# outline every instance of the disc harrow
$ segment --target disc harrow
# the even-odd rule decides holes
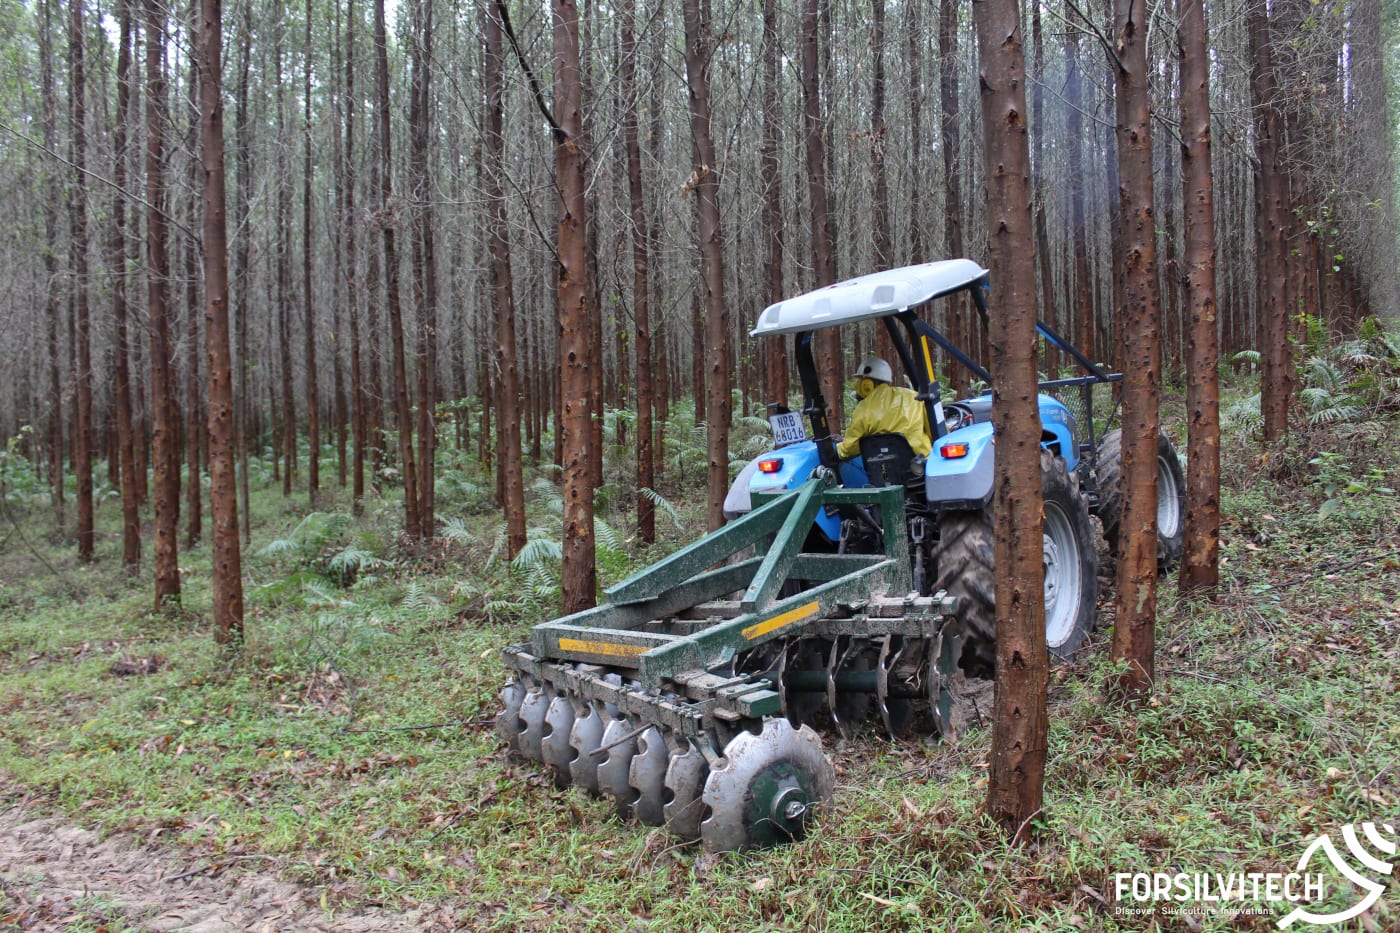
[[[833,729],[841,736],[876,719],[890,736],[901,737],[917,726],[939,733],[951,707],[948,689],[960,639],[945,624],[957,608],[952,598],[917,595],[911,583],[899,487],[842,491],[820,476],[794,491],[770,498],[752,512],[609,590],[605,605],[535,627],[530,642],[503,650],[512,677],[502,690],[496,729],[511,755],[540,762],[559,787],[574,784],[611,801],[618,815],[673,832],[714,852],[768,845],[801,838],[833,794],[834,770],[816,729]],[[817,510],[873,506],[897,521],[898,532],[885,535],[883,554],[810,554],[800,548]]]

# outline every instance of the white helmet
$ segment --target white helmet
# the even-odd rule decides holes
[[[877,357],[869,357],[860,365],[852,378],[869,378],[887,383],[893,383],[892,369],[887,361]]]

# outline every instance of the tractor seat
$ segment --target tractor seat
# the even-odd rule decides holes
[[[861,437],[860,450],[867,476],[871,485],[877,487],[894,485],[905,486],[909,482],[916,457],[907,439],[902,434],[888,433]]]

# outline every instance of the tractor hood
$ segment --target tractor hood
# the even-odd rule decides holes
[[[844,281],[771,305],[762,312],[751,336],[797,333],[892,315],[940,297],[985,282],[988,271],[969,259],[954,259],[892,269]]]

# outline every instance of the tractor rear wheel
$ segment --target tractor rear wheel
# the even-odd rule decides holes
[[[1158,563],[1160,570],[1167,570],[1181,558],[1184,540],[1185,479],[1175,447],[1165,433],[1159,433],[1157,447],[1157,501]],[[1094,512],[1101,520],[1110,560],[1117,559],[1123,511],[1121,431],[1115,430],[1105,435],[1099,447],[1096,468],[1099,503]]]
[[[1097,595],[1097,557],[1085,502],[1061,459],[1048,451],[1041,451],[1041,473],[1045,512],[1043,547],[1047,646],[1053,659],[1065,659],[1073,654],[1093,630]],[[993,517],[990,505],[984,509],[949,513],[940,520],[940,539],[936,549],[937,580],[934,590],[943,589],[959,599],[958,619],[965,639],[961,664],[968,676],[991,677],[995,667],[995,579]]]

